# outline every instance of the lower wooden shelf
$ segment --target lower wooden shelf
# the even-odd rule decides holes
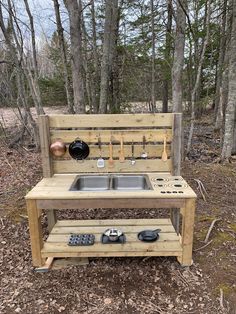
[[[123,219],[119,220],[61,220],[56,223],[49,235],[41,251],[43,257],[96,257],[129,256],[180,256],[182,253],[182,248],[180,238],[176,233],[170,219]],[[100,242],[101,234],[110,227],[115,227],[120,229],[126,234],[126,244],[103,244]],[[84,246],[72,247],[67,245],[68,240],[71,233],[91,233],[95,235],[95,244],[91,246]],[[158,228],[161,229],[159,241],[151,243],[144,243],[138,240],[137,236],[138,232],[147,229],[154,230]]]

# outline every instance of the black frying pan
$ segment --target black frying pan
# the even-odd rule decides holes
[[[79,139],[75,139],[69,146],[69,153],[73,159],[80,160],[82,160],[88,157],[90,151],[89,148],[88,144],[83,141]]]
[[[161,230],[162,229],[157,229],[155,230],[145,230],[138,233],[138,238],[140,241],[147,242],[153,242],[159,239],[159,233]]]

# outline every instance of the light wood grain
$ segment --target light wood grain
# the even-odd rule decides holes
[[[126,220],[112,220],[112,226],[119,227],[120,223],[123,221],[124,225],[122,229],[126,236],[126,243],[122,244],[107,244],[105,245],[100,242],[101,233],[105,231],[111,220],[104,220],[84,221],[84,226],[82,221],[61,221],[54,227],[42,249],[42,255],[45,256],[120,256],[148,256],[151,252],[155,255],[172,255],[179,256],[182,251],[179,240],[169,219],[160,219],[140,220],[124,219]],[[67,245],[68,239],[71,233],[81,233],[91,233],[95,234],[95,244],[91,246],[84,246],[75,247]],[[156,221],[161,227],[160,237],[158,241],[151,243],[145,243],[140,241],[137,237],[138,232],[145,229],[153,229],[157,228]],[[144,225],[148,220],[148,226]],[[79,227],[73,226],[77,223]],[[89,227],[85,225],[89,223]]]
[[[136,160],[135,165],[131,165],[129,160],[125,160],[124,164],[119,162],[115,160],[113,168],[109,168],[108,161],[105,161],[105,167],[101,169],[97,168],[97,160],[86,160],[83,162],[78,162],[74,160],[53,160],[53,168],[55,174],[62,173],[97,173],[100,169],[100,173],[115,172],[123,173],[128,172],[134,173],[135,172],[156,172],[160,170],[170,172],[172,168],[172,163],[170,159],[164,162],[160,159],[149,159],[145,160]]]
[[[181,234],[182,238],[182,246],[183,250],[182,255],[178,257],[178,260],[182,266],[191,266],[192,264],[192,257],[193,237],[194,225],[195,205],[195,199],[188,199],[190,200],[186,200],[185,207],[181,208],[182,220],[182,230]]]
[[[73,141],[77,138],[79,138],[85,142],[89,143],[89,144],[93,143],[97,143],[100,135],[101,139],[101,142],[107,145],[110,141],[112,135],[112,142],[116,143],[120,143],[121,136],[124,140],[124,145],[128,142],[132,142],[132,141],[141,143],[144,134],[147,142],[162,142],[163,140],[164,134],[166,134],[167,141],[170,142],[172,139],[172,130],[170,129],[134,130],[133,129],[129,130],[125,129],[126,130],[115,130],[111,130],[72,130],[50,130],[51,142],[52,142],[59,138],[63,140],[65,143],[69,143]]]
[[[169,225],[171,224],[171,220],[167,218],[164,218],[160,219],[116,219],[96,220],[61,220],[57,221],[55,227],[64,227],[71,226],[69,227],[76,226],[89,226],[87,227],[96,226],[124,226],[128,225],[129,226],[141,226],[146,225],[144,226],[155,225]]]
[[[146,144],[145,149],[147,153],[149,158],[159,157],[160,159],[163,149],[163,145],[156,144],[156,145],[151,144],[153,145]],[[89,158],[96,158],[101,155],[97,145],[89,145],[90,151]],[[134,144],[134,157],[136,158],[140,158],[142,151],[143,153],[143,149],[142,145],[140,145],[136,144],[135,146]],[[124,153],[126,158],[131,158],[132,156],[132,152],[131,145],[124,145]],[[113,151],[113,158],[114,158],[118,159],[120,152],[120,145],[112,145]],[[108,158],[109,156],[109,148],[110,147],[102,145],[101,150],[103,158]],[[67,145],[67,151],[63,157],[58,157],[52,156],[53,159],[58,160],[71,159],[71,157],[68,150],[69,145]],[[167,153],[168,157],[170,157],[171,149],[171,145],[167,145]]]
[[[106,249],[102,252],[81,252],[77,251],[71,252],[56,252],[54,251],[52,252],[47,249],[50,249],[49,244],[45,245],[45,246],[41,253],[43,257],[51,257],[59,258],[68,257],[137,257],[158,256],[174,256],[178,257],[181,252],[181,248],[180,244],[175,244],[173,248],[167,248],[164,250],[160,250],[160,248],[155,251],[154,250],[150,251],[145,251],[143,250],[139,252],[131,251],[117,251],[113,252]]]
[[[41,156],[42,160],[43,174],[44,177],[50,177],[53,175],[53,171],[52,167],[51,158],[49,150],[50,143],[49,124],[49,120],[48,116],[44,115],[42,115],[38,117],[39,132],[40,138]]]
[[[31,244],[31,248],[33,265],[38,267],[42,266],[45,262],[44,258],[41,255],[41,250],[43,246],[42,231],[41,221],[41,217],[37,208],[35,200],[27,200],[26,202],[27,208],[30,236]]]
[[[129,208],[134,209],[160,208],[183,207],[185,200],[183,199],[156,199],[145,198],[147,199],[139,198],[140,199],[134,198],[116,198],[118,199],[110,198],[106,199],[96,198],[80,199],[82,200],[76,199],[51,199],[51,197],[40,199],[43,197],[38,196],[37,204],[38,208],[47,209],[55,208],[60,209],[66,209],[95,208],[106,208],[114,210],[114,209]]]
[[[55,234],[66,233],[68,234],[73,233],[91,233],[100,234],[104,232],[108,227],[112,227],[116,226],[114,223],[113,224],[103,227],[105,226],[92,226],[94,227],[88,226],[65,226],[67,227],[62,226],[58,227],[54,227],[51,232],[51,234]],[[126,233],[136,233],[141,231],[144,230],[144,226],[146,229],[147,227],[143,225],[139,226],[130,225],[123,225],[125,226],[120,226],[121,230]],[[160,228],[162,231],[162,233],[167,233],[174,232],[173,226],[171,224],[167,225],[164,225],[154,224],[152,225],[148,225],[148,229],[154,230]]]
[[[171,112],[166,114],[116,114],[84,115],[50,115],[50,127],[55,128],[62,128],[60,127],[69,128],[73,127],[82,128],[90,127],[93,128],[98,127],[102,128],[107,127],[114,128],[119,127],[146,127],[151,126],[155,127],[172,126],[172,116]]]

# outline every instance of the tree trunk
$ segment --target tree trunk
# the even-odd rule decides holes
[[[114,15],[113,22],[112,21],[114,31],[113,34],[112,45],[113,55],[111,67],[111,106],[112,106],[110,111],[114,113],[119,113],[120,111],[120,82],[119,80],[120,72],[119,57],[117,47],[118,40],[119,34],[119,27],[121,16],[122,7],[124,3],[124,0],[119,1],[119,5],[116,10],[117,11]]]
[[[67,62],[67,54],[64,36],[64,30],[62,26],[61,18],[60,13],[60,6],[58,0],[53,0],[56,19],[58,38],[59,38],[59,42],[61,57],[63,69],[64,79],[64,85],[66,93],[67,103],[68,109],[68,113],[74,113],[73,102],[73,101],[70,89],[70,82],[68,69]]]
[[[83,65],[84,69],[84,76],[86,91],[86,99],[88,102],[89,110],[90,112],[94,112],[94,106],[93,102],[94,102],[93,96],[95,93],[95,91],[92,91],[94,88],[93,84],[91,84],[91,75],[87,60],[89,59],[88,50],[88,35],[87,33],[83,14],[81,14],[82,24],[83,51],[84,51]],[[79,4],[82,9],[82,4],[80,0],[79,3]]]
[[[17,40],[16,34],[14,29],[13,20],[13,15],[10,20],[11,26],[11,33],[6,29],[2,12],[2,5],[0,1],[0,27],[4,37],[6,45],[9,51],[12,61],[15,66],[16,85],[17,89],[18,98],[23,108],[25,114],[24,115],[28,119],[22,119],[22,137],[27,126],[32,131],[34,140],[36,145],[37,151],[39,147],[39,142],[38,129],[32,116],[30,110],[30,108],[26,100],[25,84],[24,79],[25,69],[23,68],[24,64],[22,61],[23,55],[23,51]],[[8,8],[9,12],[12,12],[11,2],[8,2]],[[12,42],[12,34],[15,41],[15,43]],[[17,59],[20,58],[20,60]],[[37,110],[37,105],[36,108]]]
[[[182,112],[182,76],[184,61],[184,53],[185,39],[185,35],[186,19],[185,14],[179,2],[177,2],[176,23],[176,33],[174,43],[174,56],[172,70],[172,94],[173,112]],[[185,8],[186,6],[186,0],[183,0],[182,4]]]
[[[71,50],[72,66],[73,91],[74,99],[74,108],[76,113],[85,113],[84,90],[85,85],[83,79],[83,65],[82,42],[82,36],[81,15],[82,13],[77,1],[71,0],[64,0],[64,3],[67,9],[69,15],[70,27]]]
[[[222,78],[223,74],[224,60],[226,49],[226,36],[225,32],[226,28],[226,20],[227,4],[227,0],[222,0],[222,6],[223,4],[222,11],[222,15],[221,34],[219,48],[219,57],[217,67],[216,89],[215,94],[215,124],[214,130],[219,130],[222,126],[223,117],[222,104],[221,98],[222,86]]]
[[[101,75],[100,94],[99,113],[106,113],[108,104],[109,94],[109,80],[111,76],[111,71],[112,71],[111,67],[113,62],[114,54],[115,38],[115,34],[114,21],[117,21],[118,5],[118,0],[105,0],[106,7],[105,14],[104,34],[103,47],[103,54],[101,64]]]
[[[35,102],[38,109],[38,114],[44,114],[44,109],[43,111],[42,103],[41,94],[38,81],[39,79],[38,69],[37,56],[36,48],[35,35],[34,23],[33,19],[28,2],[28,0],[24,0],[26,11],[28,15],[30,24],[31,40],[32,49],[33,63],[33,76],[32,74],[32,70],[28,63],[26,66],[31,87],[32,97],[33,97]]]
[[[156,106],[155,87],[155,23],[154,25],[155,20],[154,11],[154,1],[152,0],[150,1],[151,7],[151,19],[152,37],[152,67],[151,74],[152,72],[151,79],[151,103],[152,111],[155,112],[156,112]]]
[[[196,78],[193,90],[191,96],[191,116],[190,129],[188,138],[187,149],[187,154],[190,152],[193,134],[195,118],[195,104],[196,100],[197,92],[198,91],[201,77],[202,67],[204,59],[205,53],[209,38],[210,25],[211,7],[211,0],[207,0],[209,1],[206,4],[206,21],[205,25],[206,29],[206,33],[202,46],[201,53],[197,69]]]
[[[92,91],[93,107],[95,113],[98,113],[99,107],[99,83],[98,83],[100,79],[99,68],[99,63],[97,47],[97,40],[96,25],[95,8],[94,4],[94,0],[92,0],[91,3],[91,12],[92,32],[92,41],[93,61],[93,85],[94,87]]]
[[[170,78],[169,71],[170,73],[171,53],[171,48],[172,40],[171,36],[172,22],[172,0],[168,0],[168,7],[167,5],[168,15],[167,19],[166,34],[165,49],[164,56],[165,60],[164,61],[166,65],[164,68],[164,72],[163,89],[163,97],[162,108],[162,112],[167,113],[168,111],[169,90],[169,84]]]
[[[225,116],[225,130],[223,144],[222,152],[221,156],[222,160],[228,160],[232,154],[234,143],[233,144],[235,124],[236,90],[236,0],[233,0],[233,7],[231,37],[230,43],[229,58],[229,78],[228,101]]]

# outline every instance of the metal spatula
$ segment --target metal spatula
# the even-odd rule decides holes
[[[105,166],[105,162],[103,158],[102,157],[101,142],[101,138],[99,135],[98,142],[99,150],[100,152],[100,156],[97,161],[97,168],[104,168]]]

